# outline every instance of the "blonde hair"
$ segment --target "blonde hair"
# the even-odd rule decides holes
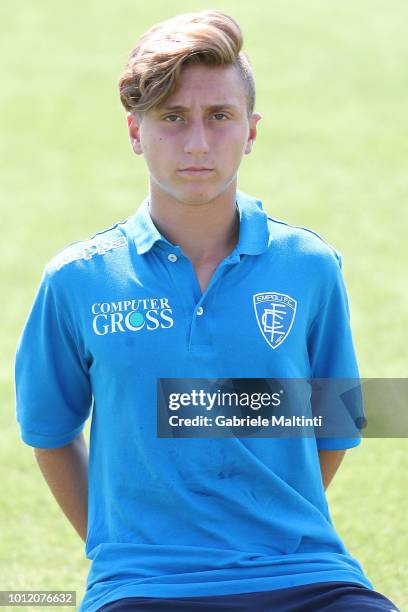
[[[153,26],[142,35],[130,53],[126,67],[119,81],[120,100],[128,112],[139,115],[161,104],[176,91],[179,85],[183,66],[197,64],[209,66],[219,66],[234,65],[240,73],[246,92],[248,117],[253,114],[255,103],[255,84],[249,57],[241,50],[243,45],[243,36],[239,25],[232,17],[222,11],[209,10],[181,14]]]

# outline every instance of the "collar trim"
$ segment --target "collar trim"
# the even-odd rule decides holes
[[[244,254],[255,255],[262,254],[268,247],[270,238],[267,215],[262,207],[262,201],[237,190],[236,197],[236,203],[239,213],[240,223],[238,243],[231,254],[231,261],[235,259],[234,255],[240,256]],[[160,233],[154,224],[149,212],[149,198],[145,197],[135,214],[131,218],[132,237],[139,255],[147,253],[156,243],[161,247],[169,246],[173,249],[180,249]]]

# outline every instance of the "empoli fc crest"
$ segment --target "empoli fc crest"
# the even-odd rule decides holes
[[[275,292],[256,293],[253,297],[255,312],[259,328],[267,343],[274,349],[281,345],[287,337],[292,327],[296,313],[297,301],[286,294]]]

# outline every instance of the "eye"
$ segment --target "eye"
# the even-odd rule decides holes
[[[169,122],[171,122],[175,123],[177,121],[172,121],[172,118],[181,118],[180,116],[176,115],[169,115],[165,117],[164,118],[165,121],[169,120]]]
[[[228,119],[228,116],[224,113],[219,112],[221,113],[214,113],[214,115],[212,116],[217,117],[221,117],[219,116],[226,118],[224,119]]]

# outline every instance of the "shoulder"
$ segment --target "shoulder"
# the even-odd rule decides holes
[[[61,270],[67,268],[74,270],[82,269],[86,268],[88,264],[97,262],[101,258],[108,254],[114,254],[117,250],[121,250],[128,245],[128,241],[125,228],[128,218],[120,221],[111,226],[97,232],[88,238],[68,244],[55,254],[47,263],[45,267],[45,273],[49,276],[54,276]]]
[[[128,218],[95,233],[88,238],[68,244],[50,258],[43,269],[40,285],[43,291],[49,291],[59,299],[63,299],[67,296],[77,296],[82,292],[87,291],[96,282],[106,282],[117,270],[121,271],[128,256],[128,237],[126,229]]]
[[[312,264],[338,269],[342,267],[342,258],[341,253],[322,236],[312,229],[302,226],[297,226],[280,219],[275,218],[267,215],[268,225],[271,239],[270,244],[271,248],[278,249],[284,253],[285,257],[292,259],[300,265]]]

